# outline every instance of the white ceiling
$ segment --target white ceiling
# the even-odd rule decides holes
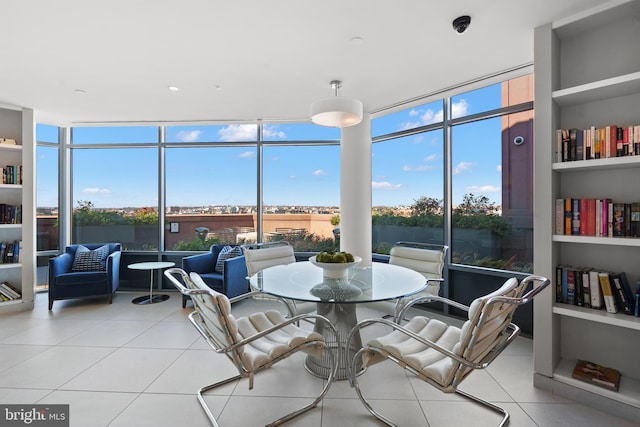
[[[606,2],[594,0],[315,0],[108,0],[1,0],[0,5],[0,103],[35,108],[39,122],[65,126],[87,122],[183,121],[280,119],[306,120],[311,101],[331,95],[329,82],[335,78],[344,81],[340,94],[362,99],[366,111],[376,111],[397,103],[533,61],[533,28]],[[473,17],[467,33],[458,36],[452,28],[452,19],[465,14]],[[171,93],[168,86],[176,86],[181,90]],[[352,41],[356,36],[364,40],[360,44]]]

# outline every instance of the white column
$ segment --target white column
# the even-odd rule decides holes
[[[340,226],[340,249],[362,258],[361,267],[371,266],[372,236],[371,211],[372,207],[371,190],[371,143],[370,116],[365,113],[361,124],[341,129],[341,178],[340,209],[341,213]]]

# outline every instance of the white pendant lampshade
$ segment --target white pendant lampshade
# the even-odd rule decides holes
[[[318,100],[312,103],[310,109],[311,120],[316,124],[323,126],[341,128],[355,125],[361,122],[363,114],[363,105],[361,101],[353,98],[338,96],[338,90],[341,85],[340,81],[335,80],[330,83],[335,92],[335,96]]]

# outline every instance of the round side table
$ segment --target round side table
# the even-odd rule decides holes
[[[128,269],[141,270],[150,270],[151,275],[149,296],[143,296],[132,299],[132,303],[140,305],[144,305],[162,302],[167,300],[171,297],[166,294],[161,294],[153,295],[154,270],[173,267],[176,263],[172,262],[142,262],[128,265]]]

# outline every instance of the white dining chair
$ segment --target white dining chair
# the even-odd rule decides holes
[[[440,290],[440,286],[443,281],[443,271],[446,260],[446,254],[449,247],[445,245],[431,244],[417,242],[399,241],[394,244],[390,252],[389,264],[405,267],[421,273],[427,281],[427,287],[418,293],[410,296],[391,301],[381,301],[368,303],[364,306],[383,312],[388,317],[398,320],[398,314],[407,303],[413,299],[429,295],[438,295]]]
[[[194,303],[195,311],[189,315],[189,319],[194,326],[213,350],[227,356],[237,369],[238,375],[202,387],[197,391],[198,400],[212,425],[218,427],[216,419],[205,401],[204,393],[222,385],[248,377],[249,390],[253,389],[255,375],[300,351],[318,358],[328,357],[331,365],[329,375],[319,395],[310,403],[267,425],[272,426],[280,425],[317,406],[327,393],[335,377],[337,366],[334,355],[321,334],[297,327],[296,323],[303,319],[312,322],[322,322],[325,330],[332,331],[337,341],[337,332],[328,319],[317,314],[306,314],[285,318],[276,310],[260,311],[245,317],[237,318],[231,314],[231,303],[252,297],[253,291],[230,299],[207,286],[200,276],[194,272],[188,274],[180,268],[170,268],[163,273],[182,294],[190,296]]]
[[[258,272],[270,267],[288,264],[296,262],[294,250],[291,244],[286,241],[269,242],[255,243],[242,245],[249,278]],[[317,307],[315,303],[286,300],[293,309],[294,314],[310,313],[315,312]]]
[[[367,410],[379,420],[389,425],[396,425],[377,411],[365,397],[365,393],[359,383],[359,375],[365,375],[373,370],[368,368],[375,364],[388,360],[395,363],[417,377],[445,393],[454,393],[502,414],[500,426],[505,426],[509,419],[509,413],[504,409],[459,389],[460,383],[475,370],[487,368],[495,359],[520,333],[519,327],[511,322],[516,307],[529,302],[550,283],[548,279],[540,276],[529,276],[520,282],[515,278],[510,278],[497,290],[476,299],[468,306],[437,296],[425,296],[409,301],[399,314],[402,319],[413,305],[424,302],[437,301],[467,312],[467,320],[461,328],[423,316],[415,316],[405,326],[386,319],[370,319],[359,322],[351,331],[347,342],[357,338],[363,328],[383,325],[391,328],[392,332],[370,340],[349,361],[349,380]],[[523,294],[531,283],[533,289]],[[379,386],[375,381],[362,382]],[[468,424],[474,424],[472,419]]]

